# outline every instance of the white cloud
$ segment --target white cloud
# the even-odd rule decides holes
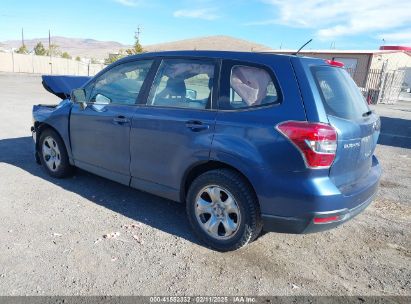
[[[377,36],[380,40],[384,39],[385,40],[387,44],[396,44],[411,45],[411,28],[407,28],[400,31],[384,33]]]
[[[216,14],[215,13],[215,9],[211,9],[207,8],[205,9],[186,9],[178,10],[173,13],[173,16],[177,18],[190,18],[208,20],[214,20],[219,18],[220,16]]]
[[[278,17],[274,19],[259,21],[248,23],[248,25],[280,24],[293,27],[310,28],[316,30],[316,37],[324,40],[333,39],[340,36],[348,36],[358,34],[386,31],[400,27],[411,25],[411,0],[398,0],[394,2],[383,0],[315,0],[308,1],[292,0],[264,0],[262,1],[273,6],[273,11],[278,13]]]
[[[116,2],[122,5],[131,7],[136,6],[142,1],[139,0],[113,0]]]

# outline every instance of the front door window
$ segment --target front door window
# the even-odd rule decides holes
[[[200,60],[187,60],[167,59],[162,61],[152,86],[147,103],[147,105],[165,107],[202,109],[210,108],[214,81],[214,73],[215,65],[213,62]]]
[[[89,101],[96,104],[123,104],[130,105],[135,104],[140,90],[153,62],[152,60],[138,60],[140,61],[127,62],[114,67],[103,74],[96,79],[93,84]]]

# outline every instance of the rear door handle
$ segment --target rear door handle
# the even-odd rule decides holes
[[[200,121],[187,121],[185,125],[186,125],[187,128],[194,132],[196,132],[206,130],[210,127],[209,126],[208,124],[204,124]]]
[[[121,116],[118,116],[114,118],[113,119],[113,123],[118,124],[126,124],[130,122],[129,118],[128,118],[124,116],[120,115]]]

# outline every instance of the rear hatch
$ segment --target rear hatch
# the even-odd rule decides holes
[[[353,183],[360,183],[361,178],[365,178],[370,171],[372,164],[372,159],[379,135],[380,125],[380,120],[378,116],[370,110],[364,98],[352,78],[343,68],[324,65],[311,67],[311,71],[322,100],[323,105],[329,122],[337,131],[337,149],[335,159],[330,169],[330,177],[336,185],[343,193],[353,188]]]

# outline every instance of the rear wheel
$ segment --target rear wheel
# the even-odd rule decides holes
[[[235,250],[244,246],[258,237],[262,229],[262,225],[259,206],[254,193],[250,186],[240,174],[232,170],[226,169],[219,169],[206,172],[195,179],[190,186],[187,197],[187,212],[191,226],[198,237],[211,247],[220,251],[226,251]]]
[[[50,129],[46,129],[41,133],[39,141],[39,146],[40,160],[44,168],[49,175],[53,177],[59,178],[63,178],[68,176],[72,173],[73,167],[70,165],[66,149],[64,143],[59,135],[54,130]]]

